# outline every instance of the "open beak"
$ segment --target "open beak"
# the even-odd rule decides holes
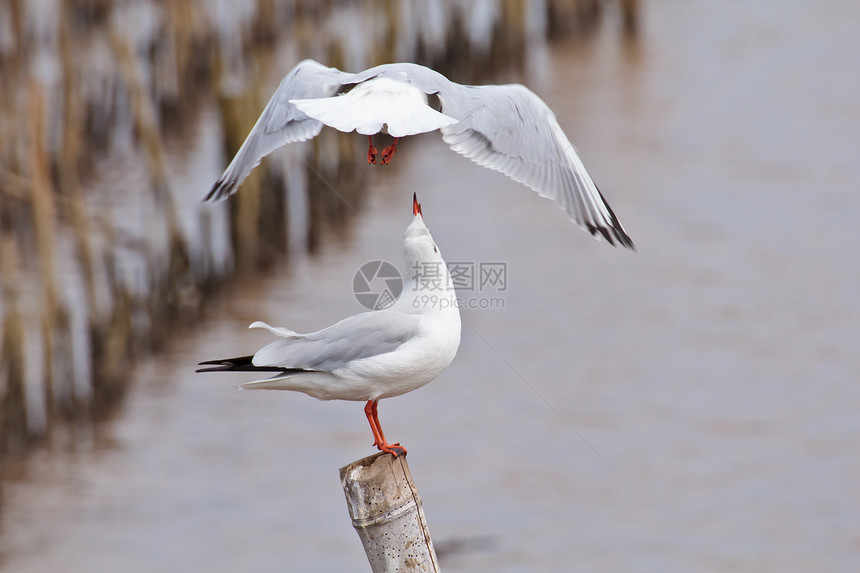
[[[421,209],[421,205],[418,203],[417,198],[417,193],[413,193],[413,215],[418,216],[416,215],[421,215],[423,220],[423,215]]]

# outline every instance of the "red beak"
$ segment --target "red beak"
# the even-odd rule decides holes
[[[417,193],[413,193],[413,215],[422,215],[423,219],[423,215],[421,210],[421,206],[418,202],[417,199]]]

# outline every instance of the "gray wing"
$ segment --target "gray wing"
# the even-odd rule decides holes
[[[427,67],[412,63],[390,63],[376,66],[352,75],[348,83],[358,84],[375,77],[387,77],[410,83],[428,94],[433,94],[443,91],[448,91],[453,88],[464,87],[454,83],[438,72]]]
[[[234,193],[241,183],[267,154],[288,143],[304,141],[318,135],[322,127],[322,123],[307,116],[288,101],[294,99],[326,97],[334,95],[340,88],[344,80],[352,75],[323,65],[313,60],[304,60],[294,67],[284,78],[241,147],[225,171],[205,197],[205,201],[222,199]]]
[[[441,129],[444,141],[454,150],[481,165],[501,172],[536,191],[539,195],[554,200],[575,222],[595,236],[599,233],[610,243],[633,249],[633,243],[591,178],[577,152],[560,127],[553,112],[538,96],[522,85],[486,86],[463,86],[452,84],[450,89],[439,92],[443,112],[462,121],[457,124]]]
[[[467,86],[454,83],[435,71],[415,64],[388,64],[367,70],[355,75],[355,81],[363,81],[375,76],[401,76],[426,93],[438,95],[442,112],[461,121],[451,126],[441,128],[444,141],[454,150],[481,165],[501,172],[536,191],[539,195],[556,201],[571,219],[594,235],[600,234],[611,244],[618,244],[633,249],[633,243],[593,181],[574,147],[563,132],[550,108],[533,92],[519,84],[499,86]]]
[[[323,330],[308,334],[294,333],[264,347],[253,356],[253,365],[259,367],[276,367],[331,372],[343,367],[351,361],[392,352],[420,335],[417,315],[407,314],[389,310],[383,310],[357,314],[347,318]]]

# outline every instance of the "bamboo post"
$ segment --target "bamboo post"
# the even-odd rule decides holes
[[[391,571],[408,572],[439,572],[438,562],[423,511],[421,497],[409,471],[405,456],[396,457],[386,453],[380,453],[354,462],[340,469],[340,476],[352,522],[362,542],[373,572],[378,573]]]

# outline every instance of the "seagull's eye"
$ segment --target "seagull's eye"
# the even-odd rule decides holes
[[[434,252],[437,253],[438,253],[438,249],[436,245],[434,243]]]

